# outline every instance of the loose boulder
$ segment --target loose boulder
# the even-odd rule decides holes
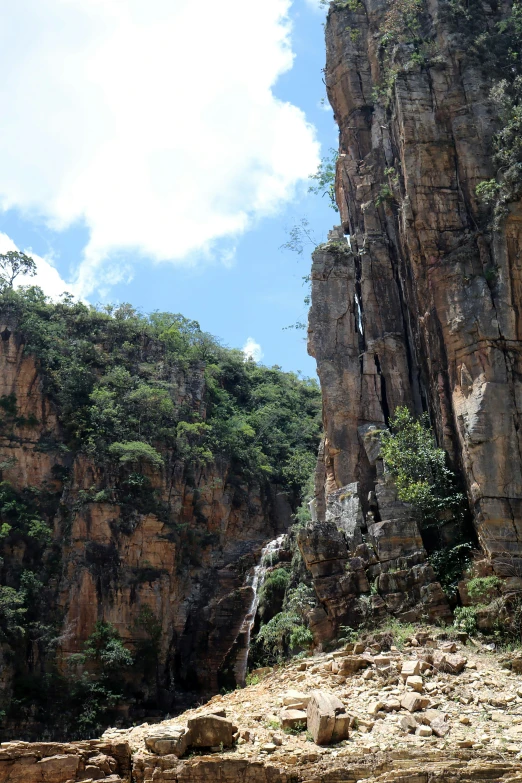
[[[335,695],[321,691],[312,691],[307,710],[307,724],[314,741],[318,745],[325,745],[338,742],[349,737],[349,731],[350,717],[346,712],[344,705]]]
[[[145,743],[148,749],[159,755],[174,755],[180,758],[186,753],[191,743],[191,732],[186,728],[182,726],[172,726],[170,727],[156,730],[145,738]]]
[[[224,747],[231,747],[234,743],[234,735],[237,731],[237,727],[231,721],[213,714],[207,714],[188,719],[188,727],[191,737],[190,743],[192,747],[218,747],[222,745]]]
[[[370,662],[366,659],[360,656],[352,655],[348,655],[338,660],[339,672],[341,674],[357,673],[361,669],[369,666]]]
[[[402,730],[407,733],[415,733],[419,725],[413,716],[408,714],[401,717],[399,723]]]
[[[401,699],[401,707],[407,710],[411,713],[419,711],[425,709],[429,703],[429,699],[421,696],[416,693],[408,693]]]
[[[468,659],[458,654],[454,654],[437,652],[433,655],[434,667],[439,671],[454,674],[458,674],[464,670]]]
[[[280,721],[282,729],[302,729],[306,728],[307,722],[307,712],[303,710],[287,708],[280,711]]]
[[[289,707],[296,710],[306,710],[310,697],[305,694],[295,690],[290,690],[283,694],[282,701],[282,705],[285,707]]]
[[[413,676],[418,676],[421,671],[421,664],[419,660],[412,660],[404,662],[402,667],[401,674],[403,680],[406,681],[408,677]]]

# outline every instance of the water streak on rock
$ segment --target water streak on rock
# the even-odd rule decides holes
[[[268,568],[272,566],[277,554],[282,547],[285,536],[284,534],[269,542],[262,550],[260,560],[247,577],[246,586],[251,587],[253,592],[251,604],[243,622],[238,639],[243,635],[244,641],[237,658],[234,669],[238,685],[245,685],[248,659],[250,649],[251,635],[259,603],[260,592],[264,582]]]

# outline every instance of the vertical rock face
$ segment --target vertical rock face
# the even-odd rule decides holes
[[[233,670],[236,640],[252,601],[252,587],[244,587],[246,573],[256,564],[264,544],[288,529],[292,514],[286,495],[273,485],[240,484],[225,460],[212,463],[188,480],[182,461],[168,460],[161,471],[150,471],[150,481],[157,494],[162,514],[140,513],[139,506],[126,508],[95,496],[104,469],[84,454],[70,452],[57,413],[45,393],[43,379],[32,356],[24,354],[24,343],[14,324],[0,326],[0,403],[3,409],[0,430],[0,477],[18,492],[33,487],[39,498],[44,498],[47,517],[54,526],[52,548],[46,556],[52,574],[45,588],[45,597],[57,623],[58,664],[64,672],[70,655],[80,652],[99,620],[112,624],[132,653],[148,638],[146,620],[153,621],[159,640],[157,671],[150,681],[135,679],[136,705],[171,710],[182,691],[216,692],[221,686],[219,677],[226,670]],[[202,367],[197,365],[177,371],[178,405],[188,406],[204,415],[205,380]],[[1,568],[9,584],[10,575],[30,566],[26,549],[17,541],[12,545],[3,544]],[[13,655],[0,644],[0,690],[3,708],[10,702]],[[43,664],[35,644],[28,652],[29,671],[38,674]],[[31,726],[13,727],[11,737],[30,734]]]
[[[522,206],[513,202],[498,232],[489,230],[486,208],[477,201],[475,187],[496,175],[491,146],[499,115],[490,102],[491,74],[466,52],[466,35],[451,22],[450,5],[442,0],[428,0],[412,5],[424,40],[429,42],[429,54],[419,58],[399,34],[383,54],[383,34],[391,28],[392,0],[363,0],[351,3],[332,2],[326,29],[327,54],[326,85],[341,135],[335,192],[342,224],[314,254],[312,272],[312,305],[309,324],[309,352],[316,358],[323,394],[326,438],[317,473],[316,495],[319,519],[325,519],[325,497],[356,480],[365,513],[369,512],[368,493],[379,482],[369,446],[372,432],[384,425],[397,406],[405,405],[418,413],[428,409],[441,444],[464,479],[479,540],[487,555],[497,564],[522,557],[521,344],[520,302],[521,298]],[[491,27],[510,11],[510,2],[494,8],[484,5],[485,25]],[[387,521],[371,524],[378,559]],[[407,3],[401,4],[402,23],[406,24]]]

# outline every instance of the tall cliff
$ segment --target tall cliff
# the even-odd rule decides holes
[[[365,590],[325,585],[326,575],[349,571],[356,539],[325,552],[334,534],[336,490],[353,484],[362,506],[360,526],[375,550],[385,537],[399,545],[393,553],[371,555],[386,563],[385,571],[397,571],[398,554],[413,555],[417,563],[426,561],[425,541],[414,540],[417,527],[413,520],[406,531],[401,513],[378,503],[386,487],[382,464],[372,447],[372,434],[385,426],[400,405],[415,413],[428,412],[438,440],[464,483],[480,546],[498,574],[517,579],[522,575],[521,289],[522,227],[519,132],[522,28],[518,3],[478,0],[353,0],[331,2],[326,27],[326,88],[340,130],[335,189],[341,225],[314,254],[308,352],[316,357],[322,390],[326,437],[319,461],[316,486],[318,517],[314,540],[301,543],[330,621],[337,625],[353,615],[353,598]],[[402,613],[416,603],[411,561],[392,587],[378,584],[390,612]],[[438,589],[432,574],[421,590]]]
[[[258,561],[262,547],[289,527],[303,481],[313,464],[318,441],[320,396],[315,383],[245,361],[241,353],[224,348],[182,317],[156,314],[148,320],[124,306],[111,313],[69,302],[54,306],[37,291],[3,293],[0,350],[0,681],[4,736],[89,736],[120,717],[134,719],[178,709],[189,693],[210,693],[236,684],[235,664],[247,642],[243,625],[254,598],[245,576]]]

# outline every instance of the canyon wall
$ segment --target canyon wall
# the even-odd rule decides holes
[[[316,358],[321,383],[326,436],[316,475],[317,530],[328,521],[327,500],[334,492],[355,482],[362,507],[361,526],[368,543],[376,544],[375,516],[396,535],[397,523],[390,522],[390,512],[367,500],[383,484],[382,465],[371,449],[372,433],[385,426],[398,406],[407,406],[415,415],[428,410],[439,444],[464,482],[480,546],[499,575],[519,578],[522,560],[521,321],[522,204],[512,201],[497,230],[492,230],[490,209],[476,198],[476,186],[498,173],[491,142],[501,125],[498,108],[490,98],[496,70],[472,54],[474,36],[495,32],[512,11],[511,4],[471,3],[458,21],[454,13],[459,4],[436,0],[396,3],[385,0],[331,3],[326,28],[327,59],[325,82],[340,134],[335,186],[341,224],[312,256],[312,304],[309,320],[309,353]],[[350,598],[321,599],[331,621],[338,623],[350,616],[350,604],[360,591],[349,589]],[[339,561],[339,553],[325,555],[317,542],[307,561]],[[320,594],[322,575],[314,574]]]
[[[288,496],[276,485],[248,483],[235,475],[226,459],[216,460],[188,475],[186,462],[167,453],[161,470],[145,466],[158,514],[146,509],[139,495],[124,505],[113,500],[109,488],[121,485],[121,477],[83,451],[72,450],[57,409],[46,393],[44,379],[33,357],[25,352],[24,340],[15,322],[0,325],[0,399],[3,405],[0,438],[1,479],[17,492],[33,495],[40,514],[48,520],[52,530],[50,543],[39,549],[13,530],[9,536],[2,530],[2,585],[18,585],[23,571],[44,573],[41,597],[45,605],[37,619],[52,624],[53,644],[42,631],[15,638],[16,655],[3,636],[1,677],[2,709],[8,710],[12,699],[22,695],[34,702],[36,692],[27,694],[27,681],[43,680],[55,667],[66,676],[70,657],[81,652],[99,620],[109,624],[117,630],[127,649],[146,660],[140,644],[154,642],[156,647],[148,664],[154,670],[128,673],[133,699],[118,706],[119,718],[159,714],[178,708],[187,692],[209,693],[235,685],[233,666],[247,640],[240,629],[252,603],[253,589],[245,584],[245,575],[257,563],[264,544],[286,530],[292,520]],[[176,406],[206,416],[204,364],[169,369],[169,381],[176,390]],[[3,736],[52,735],[52,716],[42,726],[25,712],[22,719],[11,718]],[[1,620],[10,595],[3,586]],[[150,347],[144,351],[140,361],[154,361]]]

